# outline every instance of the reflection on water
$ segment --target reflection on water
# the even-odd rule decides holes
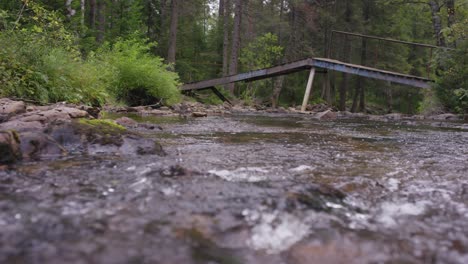
[[[0,263],[28,262],[55,263],[71,262],[120,263],[412,263],[468,263],[468,131],[462,123],[433,124],[427,121],[403,122],[376,122],[361,120],[316,121],[304,116],[273,115],[269,116],[239,116],[192,119],[129,116],[141,122],[152,122],[162,126],[163,130],[149,132],[162,143],[169,155],[165,157],[150,156],[127,159],[123,157],[71,157],[61,161],[38,162],[20,165],[16,170],[0,173]]]

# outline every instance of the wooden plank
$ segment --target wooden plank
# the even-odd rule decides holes
[[[230,105],[234,105],[219,91],[216,87],[211,87],[211,89],[218,97],[219,98],[224,102],[228,102]]]
[[[331,70],[338,71],[370,78],[382,80],[406,85],[421,88],[431,88],[433,82],[432,80],[421,77],[409,75],[382,70],[377,69],[364,66],[351,64],[329,59],[319,58],[314,58],[312,65],[316,67],[325,68]]]
[[[430,88],[433,82],[432,80],[421,77],[409,75],[358,65],[341,62],[336,60],[321,58],[310,58],[265,69],[261,69],[253,71],[225,77],[201,81],[182,85],[180,89],[183,91],[206,89],[220,85],[243,81],[251,81],[278,76],[309,69],[313,67],[343,72],[356,75],[407,85],[422,88]]]
[[[303,112],[305,111],[309,100],[313,85],[313,82],[315,74],[315,68],[311,68],[308,81],[306,88],[306,89],[301,110]]]
[[[268,78],[300,71],[311,68],[311,59],[307,59],[298,61],[277,66],[269,68],[257,70],[245,73],[224,77],[197,82],[185,84],[181,87],[181,90],[197,90],[215,86],[222,85],[235,82],[246,81],[250,81]]]

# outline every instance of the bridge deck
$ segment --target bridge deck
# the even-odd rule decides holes
[[[314,67],[337,71],[361,76],[376,79],[422,88],[430,88],[433,81],[425,78],[409,75],[358,65],[341,62],[336,60],[321,58],[309,58],[306,59],[277,66],[224,77],[196,82],[186,84],[182,85],[181,90],[185,91],[206,89],[220,85],[243,81],[251,81],[278,76],[309,69]]]

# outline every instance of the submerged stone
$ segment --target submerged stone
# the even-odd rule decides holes
[[[284,209],[291,211],[291,210],[304,208],[311,209],[318,211],[327,211],[331,209],[327,204],[328,202],[341,203],[346,196],[343,192],[333,187],[326,185],[322,184],[318,185],[312,184],[307,186],[298,186],[291,188],[291,190],[286,193],[286,208]]]
[[[67,155],[68,151],[53,138],[45,133],[39,132],[25,132],[20,134],[21,144],[21,151],[25,159],[35,159],[58,157],[62,156]]]
[[[0,165],[9,164],[11,164],[21,159],[22,158],[20,146],[20,140],[18,135],[17,132],[13,131],[0,131]]]
[[[322,120],[333,120],[337,118],[337,113],[332,111],[333,110],[328,110],[315,114],[313,118],[315,119]]]

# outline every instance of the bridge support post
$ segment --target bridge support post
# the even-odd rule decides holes
[[[301,110],[303,113],[306,109],[307,104],[309,100],[312,89],[314,77],[315,75],[315,67],[312,67],[310,71],[308,82],[307,84],[305,93],[301,109]]]

